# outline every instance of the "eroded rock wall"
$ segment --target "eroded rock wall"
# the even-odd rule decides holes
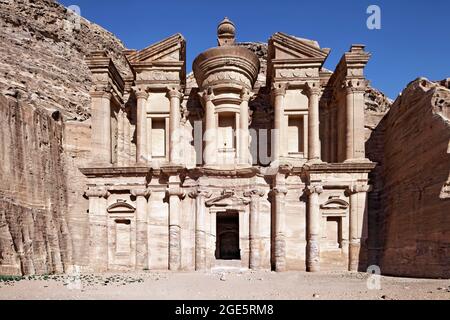
[[[63,129],[63,124],[45,113],[22,103],[0,96],[0,236],[0,274],[42,274],[67,271],[72,262],[72,247],[66,219],[67,208],[66,177],[61,159],[62,150],[61,145]]]
[[[89,92],[91,85],[91,74],[84,60],[88,53],[95,50],[106,50],[113,59],[121,72],[126,75],[129,70],[122,54],[123,44],[112,34],[95,24],[75,15],[63,6],[52,0],[0,0],[0,81],[0,93],[13,96],[32,105],[52,112],[58,110],[63,114],[65,118],[83,120],[90,117],[90,103]]]
[[[1,130],[0,222],[0,274],[40,274],[67,271],[70,265],[86,265],[87,218],[84,195],[86,182],[79,169],[84,163],[90,139],[90,100],[91,74],[85,62],[85,56],[93,50],[105,50],[112,58],[123,76],[128,75],[129,70],[122,54],[124,46],[114,35],[98,26],[70,12],[63,6],[52,0],[0,0],[0,93],[9,99],[2,98],[0,117]]]
[[[450,136],[450,90],[444,86],[424,79],[418,79],[410,84],[395,102],[388,113],[376,128],[368,142],[372,151],[369,155],[372,161],[378,162],[379,166],[373,174],[374,192],[370,195],[370,205],[372,262],[380,265],[382,273],[391,275],[421,277],[450,277],[450,201],[447,187],[449,178],[450,162],[449,148]]]

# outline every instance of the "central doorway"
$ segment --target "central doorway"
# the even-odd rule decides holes
[[[239,213],[236,211],[227,211],[225,212],[218,212],[216,218],[216,250],[215,255],[216,259],[225,260],[241,260],[239,237]]]

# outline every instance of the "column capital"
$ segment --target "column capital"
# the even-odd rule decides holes
[[[241,100],[247,102],[251,101],[250,100],[253,96],[254,95],[250,90],[246,88],[242,88],[240,95]]]
[[[172,196],[177,196],[180,198],[184,198],[186,195],[186,193],[181,187],[177,186],[169,186],[169,187],[166,191],[169,197]]]
[[[194,198],[200,197],[209,198],[212,196],[212,192],[208,190],[204,189],[194,189],[188,193],[189,197]]]
[[[371,185],[355,184],[346,188],[345,193],[348,196],[352,195],[352,194],[369,192],[372,191],[372,187]]]
[[[256,197],[261,197],[265,195],[265,191],[257,188],[253,188],[255,189],[251,189],[244,191],[243,195],[246,197],[251,197],[249,198]]]
[[[147,99],[149,95],[147,88],[143,86],[133,86],[132,89],[134,92],[136,96],[136,98],[141,99]]]
[[[135,189],[131,189],[130,191],[133,196],[138,197],[143,197],[148,198],[151,194],[151,190],[148,188],[137,188]]]
[[[286,195],[288,193],[288,189],[286,187],[278,186],[279,187],[275,187],[272,189],[275,195],[282,194],[282,195]]]
[[[98,87],[94,90],[90,91],[90,94],[91,98],[106,98],[110,100],[111,100],[113,95],[112,92],[112,88],[109,89],[109,90],[106,88],[98,88]]]
[[[215,97],[212,87],[209,87],[203,91],[198,93],[201,98],[202,98],[205,103],[207,102],[211,102]]]
[[[100,187],[98,188],[89,188],[89,189],[85,191],[85,195],[90,198],[103,198],[107,199],[110,195],[110,192],[105,188]]]
[[[177,98],[181,100],[184,96],[184,95],[180,87],[178,86],[169,86],[171,87],[167,87],[167,96],[170,98]]]
[[[318,96],[320,95],[322,90],[321,89],[320,84],[318,81],[315,81],[311,82],[306,82],[305,87],[305,91],[308,96],[309,97],[313,95],[317,95]]]
[[[305,192],[309,195],[311,195],[315,193],[317,194],[321,194],[323,191],[323,186],[319,185],[310,185],[305,188]]]
[[[346,94],[363,93],[365,92],[367,85],[367,81],[364,79],[348,79],[344,81],[343,80],[342,87],[346,90]]]
[[[288,83],[273,83],[272,86],[272,92],[274,96],[283,96],[286,94],[287,86],[288,88]]]

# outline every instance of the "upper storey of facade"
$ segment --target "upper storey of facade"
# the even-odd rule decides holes
[[[199,54],[193,64],[193,74],[186,75],[186,42],[179,33],[142,50],[128,50],[124,52],[134,77],[123,79],[108,56],[102,52],[94,52],[86,59],[93,74],[92,101],[92,146],[93,150],[92,167],[155,167],[168,166],[185,168],[240,169],[259,167],[278,167],[286,164],[295,167],[341,164],[351,165],[367,163],[364,147],[364,93],[367,82],[364,76],[364,69],[370,57],[362,45],[352,45],[350,51],[344,54],[334,73],[322,68],[331,50],[320,47],[317,42],[280,33],[274,34],[268,41],[267,61],[263,61],[252,51],[236,42],[236,27],[227,17],[217,26],[218,46]]]

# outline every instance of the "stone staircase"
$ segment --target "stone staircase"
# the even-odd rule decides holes
[[[223,272],[230,273],[238,273],[250,270],[248,268],[242,267],[241,262],[242,264],[241,260],[216,260],[215,266],[211,269],[212,274],[213,273],[225,273]]]

